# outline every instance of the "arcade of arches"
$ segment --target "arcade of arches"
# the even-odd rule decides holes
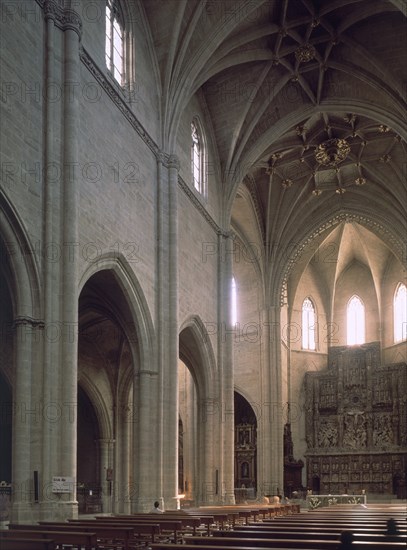
[[[304,491],[366,493],[386,498],[406,498],[407,453],[406,124],[406,4],[399,0],[217,0],[27,0],[1,3],[1,40],[0,323],[0,478],[1,516],[15,522],[74,517],[80,513],[147,511],[157,499],[168,509],[191,505],[227,504]]]

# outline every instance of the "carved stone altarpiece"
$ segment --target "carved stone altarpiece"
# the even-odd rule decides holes
[[[362,489],[369,493],[392,493],[401,498],[406,498],[407,442],[407,368],[405,362],[383,366],[380,363],[380,344],[375,342],[359,346],[330,348],[328,355],[328,367],[325,371],[307,373],[305,378],[307,462],[307,483],[309,488],[316,492],[327,493],[361,493]]]

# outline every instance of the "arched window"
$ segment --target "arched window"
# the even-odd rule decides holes
[[[195,189],[201,194],[205,194],[206,174],[206,152],[204,136],[198,120],[194,119],[191,123],[191,167],[192,181]]]
[[[401,283],[397,286],[394,298],[394,343],[400,342],[407,339],[407,288],[405,284]]]
[[[314,350],[316,349],[315,328],[316,319],[315,318],[315,309],[311,300],[308,296],[304,301],[302,307],[302,349]]]
[[[125,43],[123,18],[120,11],[118,0],[106,0],[106,27],[105,50],[106,66],[118,83],[123,87],[125,83],[125,74],[124,43]]]
[[[231,324],[234,328],[235,327],[237,323],[237,290],[236,281],[234,277],[232,277],[231,288]]]
[[[365,308],[363,303],[359,297],[355,295],[349,301],[347,307],[347,345],[356,345],[365,343]]]

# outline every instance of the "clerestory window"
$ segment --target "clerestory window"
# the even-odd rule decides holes
[[[396,289],[394,297],[394,303],[393,307],[394,315],[394,342],[397,343],[403,341],[407,339],[407,288],[405,284],[399,283]]]
[[[121,86],[125,86],[125,32],[123,19],[118,0],[106,0],[106,25],[105,48],[105,55],[107,68],[115,79]]]
[[[316,322],[315,309],[313,303],[308,296],[304,301],[302,307],[302,349],[314,350],[316,349],[315,326]]]
[[[358,296],[354,295],[349,301],[347,307],[347,345],[356,345],[365,343],[365,308],[363,302]]]
[[[191,123],[191,172],[193,185],[197,192],[203,195],[206,195],[206,150],[204,134],[198,120],[194,119]]]
[[[237,289],[235,277],[232,277],[231,288],[231,325],[236,328],[237,320]]]

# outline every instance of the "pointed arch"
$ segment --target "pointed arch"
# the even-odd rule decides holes
[[[213,383],[216,367],[216,361],[215,356],[207,328],[198,315],[192,315],[183,322],[180,328],[180,335],[189,333],[194,343],[194,350],[189,346],[180,346],[180,359],[184,361],[188,366],[192,368],[192,374],[198,384],[198,386],[203,392],[202,397],[209,397]]]
[[[10,292],[12,300],[14,317],[28,318],[34,321],[40,319],[42,298],[38,264],[36,258],[37,249],[30,240],[23,223],[5,194],[0,189],[0,246],[1,262],[5,270],[10,288]]]
[[[113,272],[127,302],[137,334],[137,352],[135,349],[133,338],[129,338],[134,364],[139,364],[140,368],[145,367],[152,372],[157,372],[156,352],[153,322],[145,296],[137,277],[123,254],[111,253],[107,253],[100,256],[95,263],[90,265],[82,274],[79,285],[79,294],[87,281],[95,274],[100,271],[109,270]]]
[[[282,305],[286,299],[285,293],[288,280],[291,273],[307,246],[314,242],[332,228],[344,222],[358,224],[375,234],[391,250],[404,267],[406,262],[403,250],[403,242],[398,232],[384,219],[378,219],[378,215],[373,213],[358,212],[349,208],[342,210],[338,207],[323,212],[323,217],[312,221],[312,225],[304,225],[300,234],[293,236],[292,240],[287,239],[288,245],[282,246],[280,254],[275,260],[276,269],[269,272],[270,297],[273,303]]]
[[[107,408],[106,400],[92,379],[84,372],[78,381],[79,385],[86,394],[95,410],[98,422],[98,426],[101,438],[108,439],[113,439],[113,427],[111,421],[111,417]]]

